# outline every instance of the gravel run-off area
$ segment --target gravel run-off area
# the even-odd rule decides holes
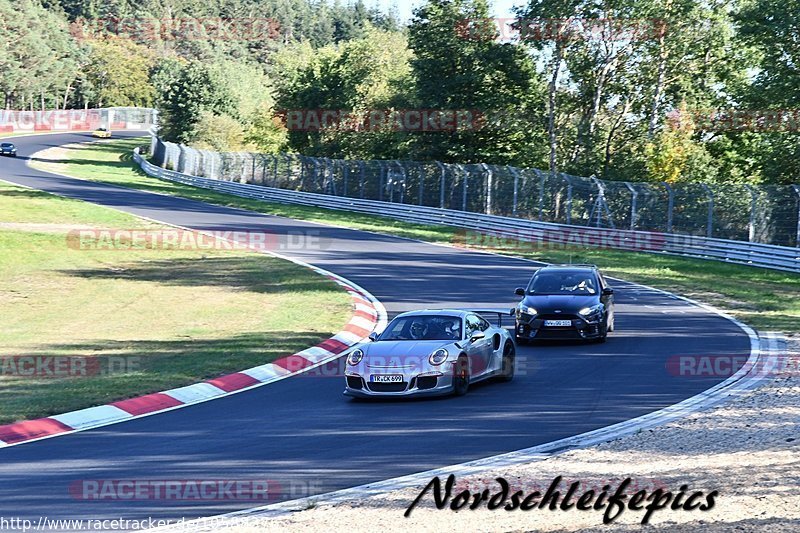
[[[759,388],[739,394],[718,407],[689,415],[683,419],[591,447],[567,452],[540,461],[457,478],[452,495],[467,487],[473,494],[488,487],[490,496],[498,492],[496,477],[503,477],[510,486],[509,494],[521,489],[525,495],[536,490],[544,493],[556,476],[562,476],[561,495],[573,482],[580,481],[577,496],[593,488],[598,492],[608,483],[612,493],[625,477],[633,478],[628,494],[644,489],[650,495],[657,489],[673,492],[673,499],[685,484],[687,497],[697,490],[703,492],[700,504],[711,491],[719,491],[710,510],[670,510],[670,506],[652,513],[646,526],[641,523],[647,509],[639,511],[626,509],[609,525],[603,525],[604,510],[568,509],[488,510],[484,502],[476,511],[465,507],[458,511],[436,508],[431,494],[426,495],[408,518],[403,514],[425,486],[403,489],[358,501],[347,501],[333,505],[309,504],[306,510],[269,518],[255,516],[232,519],[214,526],[229,533],[257,531],[380,531],[385,532],[432,531],[625,531],[656,530],[685,532],[800,531],[800,364],[800,337],[788,338],[782,371],[772,372]]]

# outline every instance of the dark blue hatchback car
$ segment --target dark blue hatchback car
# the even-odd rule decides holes
[[[516,338],[519,343],[534,340],[564,339],[605,341],[608,333],[614,330],[614,291],[607,283],[598,268],[593,265],[551,265],[538,269],[526,288],[517,288],[515,293],[524,298],[513,311],[516,318]]]
[[[16,146],[12,143],[4,142],[0,144],[0,155],[16,157],[17,153]]]

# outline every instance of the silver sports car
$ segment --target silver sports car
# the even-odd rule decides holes
[[[446,309],[405,312],[394,318],[380,335],[374,333],[370,336],[371,342],[362,344],[348,355],[345,371],[346,381],[345,395],[362,398],[396,396],[417,396],[451,394],[464,395],[471,384],[494,376],[508,382],[513,378],[515,362],[515,345],[513,337],[502,325],[502,313],[495,311],[481,311],[485,314],[498,312],[498,325],[494,326],[475,311]]]

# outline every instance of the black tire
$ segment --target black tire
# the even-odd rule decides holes
[[[504,382],[509,382],[513,380],[515,371],[515,349],[514,344],[510,342],[506,342],[503,350],[502,369],[499,379]]]
[[[600,335],[595,341],[595,342],[600,343],[605,343],[607,339],[608,333],[608,326],[605,324],[600,327]]]
[[[470,381],[468,359],[463,355],[458,358],[454,370],[453,394],[456,396],[462,396],[466,394],[469,388],[469,383]]]

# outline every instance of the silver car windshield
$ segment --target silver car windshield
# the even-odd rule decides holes
[[[396,318],[391,322],[380,336],[379,340],[399,341],[404,340],[461,340],[462,324],[461,318],[455,316],[424,315],[420,316],[409,316]]]
[[[533,278],[527,289],[527,294],[538,295],[593,295],[597,293],[596,283],[593,275],[589,273],[573,272],[542,272]]]

